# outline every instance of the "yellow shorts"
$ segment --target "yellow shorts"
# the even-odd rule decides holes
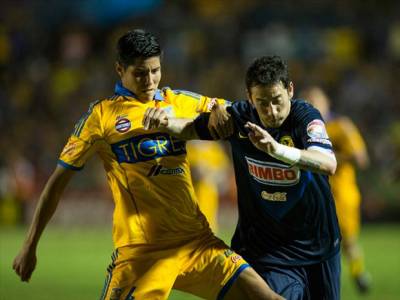
[[[107,270],[108,274],[102,294],[101,300],[118,300],[167,299],[172,288],[187,292],[206,299],[221,299],[242,271],[249,266],[242,257],[235,253],[223,242],[214,236],[210,234],[193,241],[176,243],[168,246],[140,245],[120,247],[112,254],[112,262]]]
[[[359,234],[360,228],[360,195],[357,189],[354,187],[348,185],[343,187],[340,189],[334,189],[334,194],[336,210],[340,228],[341,233],[344,240],[347,239],[357,238]]]

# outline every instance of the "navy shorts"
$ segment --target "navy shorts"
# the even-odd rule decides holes
[[[295,267],[269,266],[260,266],[256,264],[252,264],[252,267],[260,274],[273,290],[284,297],[288,300],[340,300],[340,275],[341,269],[340,252],[325,261],[317,264],[305,266]]]

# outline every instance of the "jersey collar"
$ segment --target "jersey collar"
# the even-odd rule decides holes
[[[117,82],[115,85],[115,93],[116,95],[125,96],[136,98],[137,98],[135,94],[128,89],[123,86],[121,82]],[[157,101],[163,101],[164,99],[164,97],[160,89],[156,89],[158,90],[156,91],[153,99]]]

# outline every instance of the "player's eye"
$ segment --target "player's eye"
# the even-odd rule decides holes
[[[147,72],[143,71],[136,71],[134,74],[135,77],[145,77],[147,74]]]

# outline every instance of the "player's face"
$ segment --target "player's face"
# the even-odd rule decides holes
[[[161,70],[160,59],[159,55],[154,57],[146,58],[136,58],[133,64],[126,67],[121,66],[119,63],[116,63],[116,69],[121,79],[122,85],[129,90],[135,94],[140,101],[148,101],[153,100],[154,95],[158,87],[161,77]]]
[[[275,128],[280,127],[289,114],[290,110],[290,101],[293,96],[293,83],[290,82],[286,89],[281,81],[270,85],[259,85],[251,87],[248,93],[248,98],[255,108],[264,127]]]

